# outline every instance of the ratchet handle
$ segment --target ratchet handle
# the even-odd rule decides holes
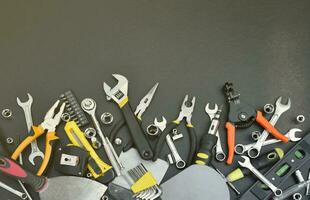
[[[30,134],[32,134],[29,136],[24,140],[19,145],[14,152],[11,157],[12,160],[16,160],[22,152],[29,144],[35,140],[44,133],[44,128],[41,126],[32,126],[32,130]]]
[[[227,135],[228,151],[228,155],[226,163],[229,165],[232,164],[234,158],[234,154],[235,138],[235,127],[231,122],[227,122],[225,125],[225,127],[227,130]]]
[[[160,135],[155,147],[153,159],[151,160],[156,161],[158,159],[159,155],[161,152],[164,142],[165,140],[166,142],[166,137],[173,129],[177,127],[180,122],[175,121],[173,122],[168,124],[165,129]]]
[[[44,158],[40,167],[37,173],[37,176],[41,176],[44,172],[47,167],[48,164],[51,156],[52,149],[52,145],[54,142],[54,141],[59,139],[60,138],[56,136],[56,132],[48,132],[46,135],[45,149]]]
[[[20,180],[25,183],[29,185],[36,191],[40,191],[46,185],[47,179],[44,177],[39,177],[25,170],[19,165],[12,160],[8,158],[1,155],[0,156],[0,171],[5,174],[11,177],[16,180]]]
[[[286,143],[289,141],[289,138],[284,135],[280,132],[271,124],[270,123],[263,115],[262,112],[258,111],[257,110],[256,119],[256,120],[262,127],[276,138]]]
[[[213,148],[216,144],[218,139],[216,135],[210,134],[205,134],[201,140],[200,145],[200,147],[196,155],[195,162],[196,164],[203,165],[209,165],[212,160],[213,156],[212,155],[212,150]]]
[[[193,160],[194,157],[197,150],[197,138],[196,133],[193,127],[194,126],[189,125],[185,125],[187,126],[188,134],[189,132],[190,143],[189,152],[188,156],[187,161],[188,166],[192,164]]]
[[[146,137],[145,133],[143,132],[142,128],[139,123],[138,120],[134,114],[128,102],[122,107],[121,107],[124,117],[132,137],[131,137],[135,146],[137,149],[141,157],[145,160],[150,160],[152,159],[154,154],[149,142]]]

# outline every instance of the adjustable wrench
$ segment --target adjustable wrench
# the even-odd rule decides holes
[[[30,133],[32,129],[33,123],[31,109],[32,104],[33,100],[32,96],[28,93],[27,92],[28,98],[29,99],[25,102],[21,102],[19,98],[17,96],[17,104],[23,109],[25,116],[27,127],[28,133]],[[33,165],[35,165],[34,159],[37,157],[41,157],[43,161],[44,157],[44,154],[39,148],[35,139],[32,143],[31,141],[31,152],[28,158],[30,163]]]
[[[291,105],[291,101],[289,97],[286,105],[281,103],[282,99],[282,97],[279,97],[276,102],[276,108],[274,113],[272,117],[269,122],[270,122],[270,124],[274,126],[278,120],[281,115],[290,108]],[[252,158],[256,158],[259,156],[260,152],[261,149],[269,134],[265,129],[257,141],[248,151],[248,156]]]
[[[296,136],[296,133],[301,132],[303,131],[297,128],[292,128],[284,135],[289,138],[289,141],[296,142],[300,140],[301,140],[301,138]],[[257,143],[253,143],[251,144],[244,145],[242,144],[237,144],[235,147],[235,153],[240,155],[246,152]],[[263,146],[274,144],[280,142],[281,142],[281,140],[275,139],[270,139],[265,141],[264,141],[262,145]]]
[[[224,161],[226,159],[226,155],[223,150],[221,145],[220,134],[219,136],[219,132],[217,129],[216,136],[218,137],[216,145],[216,151],[215,158],[219,161]],[[205,111],[208,115],[211,121],[212,121],[212,120],[215,116],[216,112],[217,114],[218,109],[218,105],[216,103],[213,109],[210,109],[209,103],[208,103],[205,108]]]
[[[282,195],[282,190],[278,188],[271,182],[262,174],[251,164],[249,157],[245,156],[243,156],[241,157],[245,160],[243,162],[239,161],[238,162],[242,167],[247,168],[268,187],[272,190],[272,191],[277,197]]]

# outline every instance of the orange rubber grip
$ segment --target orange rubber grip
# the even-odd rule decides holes
[[[45,149],[44,158],[42,163],[37,173],[37,176],[41,176],[44,172],[47,167],[48,164],[50,159],[52,150],[52,146],[51,142],[60,138],[56,136],[56,132],[48,132],[46,135],[46,140]]]
[[[257,111],[256,120],[263,128],[271,134],[277,139],[282,141],[286,143],[289,141],[289,138],[284,135],[280,132],[265,118],[264,117],[262,113],[263,112]]]
[[[235,127],[232,123],[228,122],[225,125],[225,126],[227,130],[227,135],[228,151],[228,155],[226,163],[229,165],[232,164],[234,158],[234,154],[235,138]]]
[[[24,139],[15,150],[11,157],[12,160],[16,160],[22,152],[29,144],[35,140],[44,133],[44,130],[42,126],[32,126],[32,130],[33,134]]]

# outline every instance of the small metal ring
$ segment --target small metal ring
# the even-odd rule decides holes
[[[6,143],[9,144],[13,144],[14,142],[13,138],[9,137],[7,138],[6,139]]]
[[[26,198],[27,200],[28,196],[26,193],[22,193],[20,197],[21,197],[21,199],[25,200]]]
[[[109,197],[105,195],[101,197],[101,200],[109,200]]]
[[[178,130],[174,128],[173,130],[172,128],[172,134],[174,135],[178,134]]]
[[[303,123],[305,120],[305,116],[303,115],[298,115],[296,118],[297,122],[299,123]]]
[[[234,150],[236,154],[240,155],[244,153],[245,153],[244,145],[242,144],[237,144],[236,146],[235,144]]]
[[[222,152],[218,152],[218,154],[217,152],[215,158],[216,156],[216,160],[220,161],[218,162],[222,162],[226,159],[226,155]]]
[[[266,104],[264,107],[264,112],[268,114],[272,114],[274,111],[274,105],[272,104]]]
[[[146,130],[147,134],[151,136],[155,136],[158,135],[159,131],[159,129],[156,125],[152,124],[150,124],[147,128]]]
[[[296,193],[293,195],[293,199],[296,200],[301,200],[302,199],[302,195],[300,193]]]
[[[2,116],[7,119],[12,117],[12,111],[9,109],[3,109],[2,112]]]
[[[122,144],[122,139],[120,138],[115,138],[114,143],[118,146]]]
[[[65,122],[69,122],[71,119],[71,117],[69,113],[64,113],[61,115],[61,119]]]
[[[181,160],[180,160],[176,162],[176,167],[179,169],[183,169],[186,165],[185,161]]]
[[[93,137],[97,136],[95,135],[97,134],[95,129],[91,127],[90,127],[86,129],[85,129],[84,133],[87,138],[90,139]]]
[[[113,119],[113,115],[112,114],[108,112],[104,112],[101,116],[100,118],[102,123],[106,125],[108,125],[112,123],[114,118]]]
[[[255,141],[257,141],[261,135],[261,132],[259,131],[253,131],[251,134],[252,139]]]
[[[92,174],[90,172],[86,174],[87,179],[88,178],[91,178],[92,176]]]
[[[102,145],[98,140],[96,137],[92,137],[91,140],[93,149],[94,148],[95,149],[99,149]]]

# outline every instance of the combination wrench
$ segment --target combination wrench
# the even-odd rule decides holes
[[[286,105],[281,103],[282,99],[282,97],[279,97],[276,102],[276,108],[274,113],[272,117],[269,122],[270,122],[270,124],[274,126],[277,122],[281,115],[285,112],[290,109],[291,105],[291,101],[289,97]],[[248,156],[252,158],[257,158],[260,154],[261,149],[269,134],[266,130],[264,130],[257,141],[253,146],[249,148],[248,152]]]
[[[243,162],[239,161],[238,162],[240,165],[241,166],[248,169],[259,179],[269,188],[271,189],[275,196],[277,196],[277,197],[282,195],[282,190],[278,188],[271,182],[262,174],[251,164],[249,157],[245,156],[243,156],[241,157],[245,160]]]
[[[166,137],[166,142],[171,152],[176,164],[176,166],[178,169],[182,169],[186,166],[186,162],[182,159],[178,152],[174,143],[170,135],[168,133]],[[166,128],[167,120],[163,117],[162,116],[162,120],[160,123],[155,117],[154,124],[156,126],[162,131]]]
[[[296,142],[300,140],[301,140],[301,138],[296,136],[296,133],[301,132],[302,132],[302,130],[297,128],[292,128],[284,135],[290,139],[288,140],[292,142]],[[253,143],[245,145],[241,144],[237,144],[235,147],[235,153],[240,155],[243,154],[249,150],[252,146],[256,144],[257,143]],[[283,141],[276,139],[270,139],[263,142],[262,146],[265,146],[277,143]]]
[[[223,150],[221,143],[219,131],[217,129],[216,134],[217,138],[218,136],[217,142],[215,148],[215,158],[219,161],[221,162],[225,160],[226,159],[226,155]],[[216,103],[213,109],[210,108],[209,104],[208,102],[205,108],[205,111],[208,115],[211,121],[215,116],[218,110],[218,106]]]
[[[26,121],[28,133],[30,133],[33,125],[33,123],[31,109],[32,104],[33,100],[32,96],[28,93],[27,92],[28,98],[29,99],[25,102],[21,102],[19,98],[17,96],[17,104],[23,109]],[[43,161],[44,157],[44,154],[39,148],[35,139],[32,143],[31,141],[31,152],[28,158],[29,162],[33,165],[35,165],[34,159],[37,157],[41,157]]]
[[[23,193],[11,187],[0,181],[0,187],[8,191],[9,192],[10,192],[15,195],[21,198],[22,199],[27,199],[27,194],[25,193]]]

